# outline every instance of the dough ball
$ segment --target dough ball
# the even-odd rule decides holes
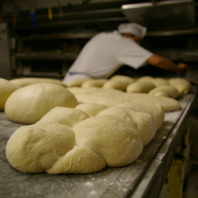
[[[115,81],[120,81],[118,82],[123,81],[128,84],[132,83],[136,80],[135,79],[128,76],[120,75],[115,75],[111,77],[110,80]]]
[[[11,82],[16,85],[20,87],[23,87],[31,84],[38,83],[50,83],[57,84],[62,86],[66,86],[59,80],[48,78],[16,78],[18,79],[14,79],[9,82]]]
[[[173,78],[169,80],[169,84],[172,86],[173,86],[178,90],[180,94],[186,94],[190,92],[192,88],[192,87],[190,83],[190,82],[185,79],[181,78]]]
[[[74,125],[83,120],[88,118],[89,116],[85,113],[82,111],[78,109],[73,108],[61,107],[55,107],[42,117],[37,123],[40,122],[46,122],[51,123],[62,124],[66,125],[70,127],[74,126]]]
[[[178,98],[180,94],[179,94],[178,90],[174,87],[169,85],[163,85],[165,86],[161,86],[157,87],[149,92],[149,94],[159,96],[163,96],[173,98]]]
[[[20,171],[28,173],[35,173],[42,172],[48,169],[50,169],[53,164],[64,154],[69,151],[74,147],[75,143],[75,137],[72,129],[64,125],[56,124],[42,123],[32,125],[24,126],[19,128],[13,133],[8,142],[6,146],[6,155],[9,162],[14,168]]]
[[[1,78],[0,79],[0,97],[1,95],[0,100],[0,110],[4,110],[4,107],[6,102],[8,98],[18,87],[12,83],[8,80]]]
[[[126,91],[132,93],[147,93],[151,90],[155,88],[155,85],[151,82],[141,81],[137,81],[137,82],[130,84],[127,86]]]
[[[149,101],[145,102],[137,101],[130,101],[132,102],[128,102],[122,103],[116,106],[125,107],[126,107],[135,111],[148,113],[148,114],[152,115],[153,118],[155,122],[156,127],[157,131],[161,126],[164,120],[165,114],[165,112],[161,105],[158,103],[150,103]]]
[[[20,123],[28,124],[32,124],[36,122],[42,118],[48,111],[57,106],[70,107],[74,107],[77,105],[77,101],[74,95],[64,87],[55,84],[45,83],[36,83],[38,84],[34,84],[27,86],[23,87],[17,90],[10,96],[6,102],[5,107],[5,112],[7,117],[12,121]]]
[[[84,104],[80,104],[75,107],[77,109],[81,110],[87,114],[91,117],[91,116],[95,116],[101,111],[107,108],[107,106],[102,104],[96,103],[82,103]]]
[[[85,147],[77,146],[75,146],[72,150],[68,151],[65,155],[61,156],[53,165],[50,169],[47,170],[48,173],[52,174],[56,174],[75,173],[92,173],[98,171],[102,169],[106,166],[106,164],[103,158],[100,157],[95,153],[89,149]]]
[[[66,84],[67,87],[81,87],[84,82],[88,80],[87,78],[83,79],[78,79],[72,80],[67,83]]]
[[[113,167],[122,166],[131,163],[138,158],[143,148],[143,144],[140,136],[138,131],[136,127],[133,123],[130,123],[121,118],[118,118],[114,116],[95,116],[97,117],[92,117],[85,120],[79,123],[73,127],[75,133],[77,145],[84,146],[94,152],[102,158],[103,158],[108,166]]]
[[[135,81],[135,80],[127,76],[117,75],[114,76],[103,85],[103,88],[106,89],[113,89],[125,91],[127,86],[131,83]]]
[[[102,87],[104,84],[105,83],[109,80],[106,79],[90,79],[92,80],[88,80],[83,83],[82,86],[83,87],[87,88],[92,87]]]
[[[149,76],[145,76],[140,78],[136,81],[139,82],[149,82],[154,84],[156,88],[157,87],[167,85],[169,85],[169,83],[167,79],[163,78],[156,78]]]
[[[123,92],[126,88],[128,84],[123,83],[125,82],[120,83],[119,81],[114,81],[108,80],[103,86],[104,89],[110,89],[123,90]]]
[[[154,78],[150,76],[144,76],[137,79],[138,83],[139,82],[141,81],[142,82],[152,82],[152,81]]]
[[[156,133],[156,127],[155,122],[153,118],[150,114],[141,112],[133,111],[133,110],[126,107],[111,107],[99,113],[98,116],[110,115],[112,116],[121,117],[127,121],[135,124],[140,134],[144,146],[146,145],[152,140]]]

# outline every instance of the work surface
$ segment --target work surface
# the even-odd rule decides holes
[[[164,122],[154,138],[144,149],[140,157],[132,164],[124,167],[116,168],[106,168],[96,173],[81,175],[77,174],[63,175],[50,175],[46,173],[36,174],[26,174],[13,169],[8,162],[5,155],[5,149],[7,141],[13,132],[21,125],[10,121],[5,116],[4,112],[0,112],[0,198],[20,197],[27,198],[71,198],[87,198],[91,197],[96,198],[110,198],[114,197],[118,198],[129,197],[153,197],[157,197],[163,184],[174,153],[177,147],[178,143],[182,136],[181,129],[184,124],[195,96],[195,94],[189,94],[179,99],[182,109],[174,112],[166,113]]]

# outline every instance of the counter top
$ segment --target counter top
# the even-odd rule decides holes
[[[133,163],[127,166],[116,168],[106,168],[96,173],[88,174],[80,174],[50,175],[46,173],[34,174],[26,174],[13,169],[8,162],[5,155],[5,149],[7,141],[11,135],[21,124],[14,123],[8,120],[4,112],[0,112],[0,193],[0,197],[3,198],[15,197],[26,198],[66,198],[64,197],[81,198],[110,198],[114,197],[118,198],[129,197],[133,197],[137,198],[144,197],[157,197],[159,194],[166,177],[172,158],[182,135],[181,128],[184,127],[194,99],[196,94],[189,94],[180,98],[179,101],[182,107],[181,111],[170,112],[166,113],[164,122],[154,138],[144,149],[140,157]],[[152,193],[155,189],[155,195]]]

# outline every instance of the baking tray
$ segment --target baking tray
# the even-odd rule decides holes
[[[74,174],[50,175],[46,173],[32,174],[26,174],[16,170],[10,166],[6,158],[5,151],[6,143],[11,135],[21,124],[14,123],[8,120],[4,112],[0,112],[0,194],[0,198],[6,198],[10,197],[17,198],[36,198],[66,198],[110,198],[114,197],[118,198],[131,197],[137,198],[144,197],[149,198],[147,197],[157,198],[164,182],[170,165],[172,156],[177,146],[176,142],[178,142],[181,137],[180,129],[186,120],[196,94],[189,94],[179,99],[182,110],[169,113],[166,113],[164,122],[154,138],[144,149],[140,157],[133,163],[127,166],[116,168],[106,168],[96,173],[88,174]]]

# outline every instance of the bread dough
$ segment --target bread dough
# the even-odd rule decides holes
[[[143,76],[137,79],[137,81],[141,82],[139,81],[146,82],[144,81],[148,82],[152,82],[152,81],[154,78],[150,76]]]
[[[10,95],[16,90],[17,90],[18,87],[12,83],[8,80],[1,78],[0,79],[0,96],[1,94],[0,101],[0,110],[4,110],[4,107],[7,100]]]
[[[149,102],[150,104],[154,104],[157,103],[161,104],[161,105],[165,112],[167,112],[179,110],[181,109],[180,103],[175,99],[162,96],[154,96],[149,94],[139,93],[128,93],[130,100],[130,101],[135,102],[137,101],[142,103]]]
[[[163,85],[165,86],[161,86],[157,87],[149,92],[149,94],[159,96],[164,96],[172,98],[178,98],[180,94],[179,94],[178,90],[174,87],[170,85]]]
[[[16,85],[20,87],[23,87],[31,84],[38,83],[50,83],[57,84],[62,86],[66,86],[59,80],[48,78],[19,78],[15,79],[9,81]]]
[[[116,75],[114,76],[103,85],[103,88],[106,89],[112,89],[121,90],[125,91],[127,87],[130,83],[134,82],[135,80],[129,77],[120,75]]]
[[[112,116],[121,117],[126,121],[134,124],[137,128],[143,142],[144,147],[146,145],[152,140],[156,133],[156,127],[155,122],[153,118],[150,114],[141,112],[133,111],[132,109],[125,107],[120,107],[116,106],[118,107],[112,107],[102,111],[97,115],[99,116],[110,115]]]
[[[109,80],[105,79],[90,79],[92,80],[88,80],[83,83],[81,87],[89,88],[90,87],[102,87],[104,84],[105,83]]]
[[[161,104],[161,105],[166,112],[179,110],[181,107],[178,101],[172,98],[165,97],[161,96],[154,96],[149,94],[143,93],[127,93],[117,90],[107,90],[99,88],[95,89],[85,89],[81,90],[81,88],[73,90],[69,90],[74,94],[77,99],[79,103],[99,103],[105,105],[109,107],[120,104],[120,103],[129,102],[136,102],[138,101],[142,103],[148,102],[152,104],[157,103]]]
[[[45,170],[50,169],[55,162],[63,155],[74,147],[75,143],[75,138],[73,130],[65,125],[45,123],[40,123],[32,125],[24,126],[17,129],[12,135],[8,141],[6,148],[6,155],[9,162],[14,168],[20,171],[28,173],[33,173],[42,172]]]
[[[115,75],[111,77],[110,80],[115,81],[120,81],[118,82],[122,81],[126,81],[124,82],[129,84],[135,82],[136,79],[132,78],[128,76],[120,75]]]
[[[135,125],[131,121],[131,123],[122,118],[113,116],[105,115],[107,116],[99,116],[91,117],[79,123],[73,127],[76,138],[77,145],[84,146],[95,152],[95,153],[103,158],[108,166],[113,167],[122,166],[131,163],[138,158],[143,148],[143,144],[141,138],[137,129]]]
[[[56,107],[52,109],[41,118],[37,123],[40,122],[46,122],[50,123],[63,124],[71,127],[78,123],[79,122],[83,120],[88,118],[89,116],[84,112],[78,109],[73,108],[61,107]]]
[[[178,90],[180,94],[186,94],[190,92],[192,88],[191,84],[190,83],[190,82],[185,79],[181,78],[173,78],[169,80],[169,84],[173,86]]]
[[[82,103],[84,104],[80,104],[75,107],[77,109],[81,110],[87,114],[91,117],[91,116],[95,116],[101,111],[107,108],[107,106],[102,104],[96,103]]]
[[[157,87],[167,85],[169,85],[169,83],[167,79],[161,78],[154,78],[151,80],[153,84]]]
[[[116,81],[112,81],[110,80],[106,82],[103,86],[104,89],[110,89],[123,90],[123,92],[126,88],[128,84],[128,83]]]
[[[34,84],[27,86],[23,87],[17,90],[10,96],[6,102],[5,107],[5,113],[8,118],[12,121],[20,123],[28,124],[32,124],[36,122],[42,118],[48,111],[57,106],[68,107],[75,107],[78,103],[74,95],[64,87],[55,84],[47,83],[36,83],[38,84]]]
[[[156,87],[155,86],[152,82],[141,81],[137,81],[137,82],[132,83],[127,86],[126,91],[132,93],[147,93]]]
[[[83,83],[87,81],[89,79],[86,78],[84,79],[78,79],[72,80],[67,83],[66,84],[67,87],[81,87]]]
[[[165,114],[165,112],[161,105],[158,103],[151,103],[148,101],[143,102],[139,101],[130,101],[132,102],[127,102],[116,105],[117,106],[124,107],[128,107],[126,108],[131,109],[135,111],[148,113],[148,114],[152,115],[153,118],[155,122],[156,128],[157,131],[161,126],[164,120]]]

